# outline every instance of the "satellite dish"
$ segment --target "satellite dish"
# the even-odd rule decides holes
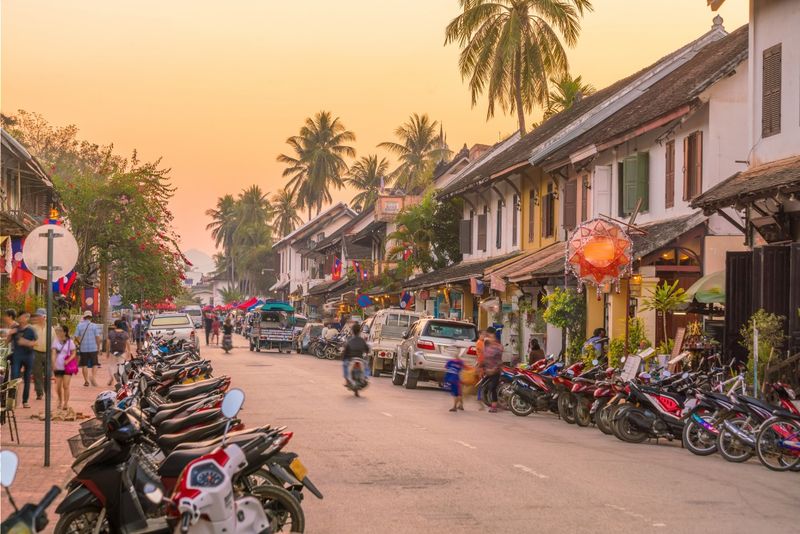
[[[47,268],[48,231],[52,229],[54,234],[53,245],[53,263],[52,280],[57,280],[66,275],[74,268],[78,258],[78,245],[74,237],[65,227],[60,225],[47,224],[35,228],[26,238],[23,247],[23,259],[29,271],[39,278],[47,279]]]

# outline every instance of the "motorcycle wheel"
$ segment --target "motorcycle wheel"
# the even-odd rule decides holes
[[[508,404],[510,410],[514,415],[522,417],[530,415],[534,410],[534,405],[529,401],[517,393],[513,393]]]
[[[66,513],[60,516],[55,528],[55,534],[91,534],[95,532],[97,522],[103,510],[96,507],[87,506]],[[98,532],[101,534],[110,534],[111,531],[105,516]]]
[[[750,459],[754,453],[753,449],[736,438],[731,434],[722,426],[717,437],[717,450],[724,459],[730,462],[737,463],[741,463]],[[753,432],[754,429],[748,424],[746,418],[740,416],[729,420],[732,424],[749,432]]]
[[[328,347],[325,351],[325,358],[331,360],[333,360],[337,358],[338,352],[335,346],[330,346],[332,347]]]
[[[316,345],[314,348],[314,356],[320,359],[324,359],[325,357],[325,353],[324,348],[320,345]]]
[[[582,396],[575,399],[574,410],[575,421],[578,426],[585,427],[590,426],[592,419],[590,412],[591,404],[589,400]]]
[[[618,437],[624,441],[630,443],[641,443],[647,440],[648,436],[647,432],[641,430],[635,425],[631,421],[626,412],[619,417],[615,423],[618,431]]]
[[[286,489],[271,485],[263,485],[252,489],[251,494],[260,501],[270,523],[272,532],[304,532],[305,524],[304,512],[296,498]]]
[[[793,452],[783,448],[779,444],[783,435],[789,434],[796,437],[800,431],[800,423],[787,420],[776,420],[768,424],[763,425],[757,435],[756,442],[756,451],[758,458],[764,466],[773,471],[788,471],[800,465],[800,456]]]
[[[716,436],[708,431],[690,416],[687,421],[683,429],[682,436],[682,442],[684,447],[694,454],[700,456],[705,456],[710,455],[717,451],[717,443]],[[702,413],[697,415],[703,417]]]
[[[568,392],[561,392],[558,397],[558,412],[560,417],[569,424],[575,424],[575,413],[574,411],[575,405],[572,394]]]
[[[498,406],[505,410],[510,409],[510,405],[511,399],[514,394],[513,387],[511,383],[506,382],[499,385],[497,394],[498,398]]]
[[[613,431],[610,426],[612,421],[613,413],[612,407],[608,405],[609,400],[604,400],[595,413],[595,422],[598,429],[606,435],[612,435]]]

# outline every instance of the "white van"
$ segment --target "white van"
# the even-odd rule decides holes
[[[190,316],[194,325],[196,329],[202,328],[203,324],[202,310],[201,306],[197,305],[189,305],[184,307],[181,311],[186,314]]]
[[[408,330],[409,326],[420,319],[423,316],[419,313],[398,308],[381,309],[372,317],[366,320],[362,329],[368,330],[363,333],[371,349],[370,367],[372,376],[380,376],[381,372],[392,373],[393,363],[399,345],[403,340],[403,334]]]

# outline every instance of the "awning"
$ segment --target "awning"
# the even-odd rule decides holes
[[[634,259],[639,259],[667,245],[672,241],[706,221],[707,217],[700,211],[684,216],[639,226],[638,227],[646,233],[642,234],[634,233],[631,237],[633,244],[633,251]]]
[[[414,278],[407,281],[403,286],[404,289],[411,290],[420,289],[449,283],[460,282],[468,280],[472,277],[479,277],[483,275],[485,269],[496,264],[504,262],[515,256],[520,254],[516,252],[514,253],[492,258],[462,262],[440,269],[418,275]]]
[[[725,293],[725,270],[721,270],[704,276],[698,280],[685,292],[688,300],[696,300],[697,302],[706,304],[717,303],[724,304],[726,300]]]
[[[291,283],[287,280],[283,282],[277,281],[274,285],[270,287],[270,291],[278,291],[288,287],[289,283]]]
[[[716,210],[731,206],[743,206],[756,200],[773,196],[779,193],[788,194],[800,192],[800,155],[759,165],[733,175],[692,200],[691,206],[703,209],[706,213],[711,214]]]
[[[339,287],[346,285],[348,281],[346,277],[338,280],[334,280],[324,281],[308,289],[308,295],[312,296],[317,295],[321,295],[329,292]]]
[[[490,276],[506,278],[513,282],[517,282],[534,278],[540,276],[555,274],[563,274],[564,268],[565,246],[565,242],[558,242],[538,250],[526,253],[524,257],[518,261],[514,262],[491,273]]]

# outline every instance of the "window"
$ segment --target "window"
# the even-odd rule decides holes
[[[176,327],[193,326],[193,323],[188,315],[182,314],[180,315],[172,315],[158,316],[153,319],[150,324],[150,328],[159,328]]]
[[[512,246],[516,246],[518,243],[518,218],[519,200],[520,200],[518,195],[514,194],[512,199],[513,203],[512,208]]]
[[[472,218],[460,221],[459,226],[459,247],[462,254],[472,254]]]
[[[649,206],[649,154],[646,152],[641,152],[625,158],[618,166],[620,177],[619,181],[620,187],[620,216],[626,216],[632,213],[641,198],[640,211],[646,211]]]
[[[542,237],[552,237],[554,234],[554,221],[555,215],[554,211],[555,201],[555,193],[553,183],[549,182],[547,186],[547,192],[542,201]]]
[[[532,188],[529,193],[529,199],[528,222],[528,241],[533,243],[535,236],[535,227],[534,223],[535,219],[536,192],[534,188]]]
[[[478,236],[477,249],[481,251],[486,251],[487,247],[487,229],[488,207],[484,206],[483,213],[478,216]]]
[[[477,341],[477,332],[475,326],[469,324],[438,321],[431,321],[427,323],[425,328],[421,335],[423,336],[466,341]]]
[[[702,191],[702,131],[697,131],[684,138],[684,185],[683,200],[690,200],[699,195]]]
[[[588,175],[585,175],[582,180],[581,191],[581,222],[585,222],[588,218],[588,193],[590,186],[590,180]]]
[[[762,78],[762,137],[766,137],[780,133],[781,125],[781,88],[782,78],[781,74],[782,62],[782,55],[781,43],[767,49],[763,53]]]
[[[577,224],[577,190],[578,180],[574,179],[566,182],[564,190],[564,201],[563,224],[564,228],[568,230],[575,228]]]
[[[503,200],[498,198],[497,202],[496,225],[496,248],[501,248],[502,242],[502,214]]]
[[[671,140],[666,143],[665,160],[665,207],[670,208],[674,207],[674,186],[675,164],[675,145],[674,140]]]

